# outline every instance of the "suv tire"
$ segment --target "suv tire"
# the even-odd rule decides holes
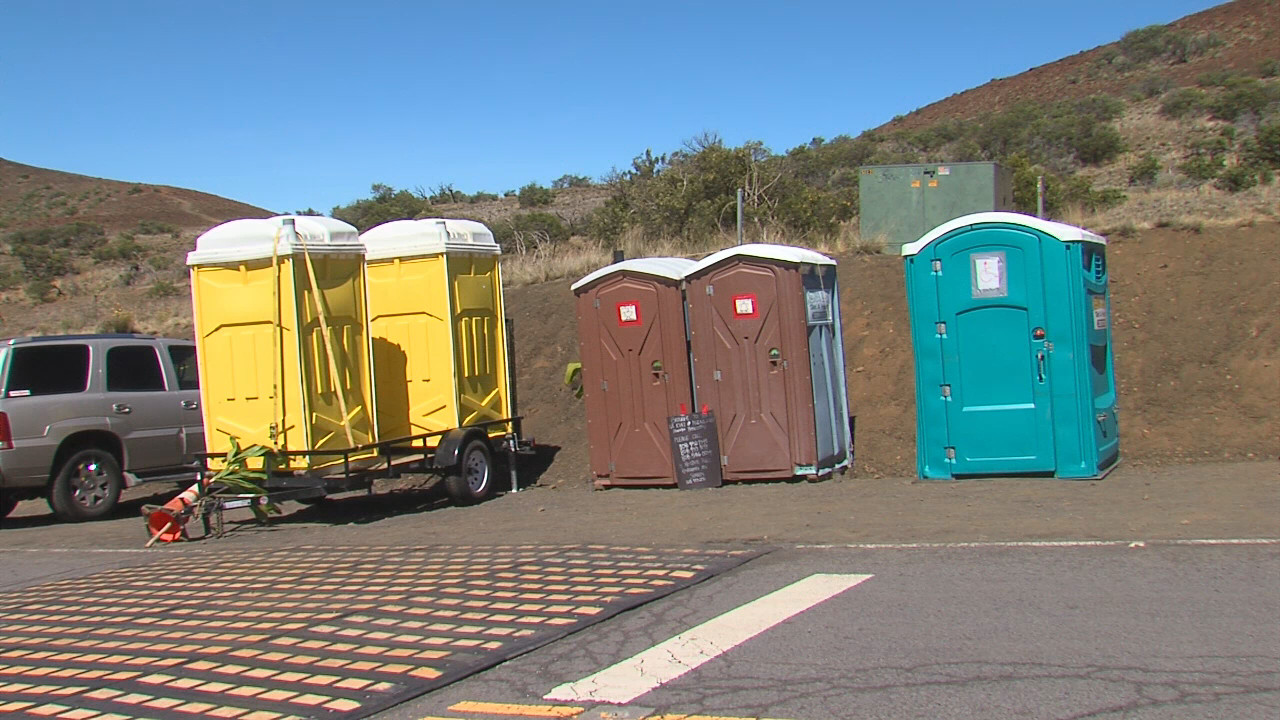
[[[123,488],[123,477],[118,463],[110,453],[95,448],[78,451],[70,456],[58,471],[50,492],[49,503],[56,516],[65,521],[80,521],[97,519],[107,515],[115,508]]]
[[[6,493],[0,489],[0,520],[6,518],[16,507],[18,503],[17,499]]]

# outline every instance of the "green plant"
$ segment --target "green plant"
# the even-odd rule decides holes
[[[1249,189],[1257,185],[1259,181],[1258,174],[1255,169],[1239,165],[1235,165],[1224,170],[1215,182],[1215,186],[1228,192],[1234,193]]]
[[[140,185],[134,183],[127,192],[128,195],[134,195],[142,193],[146,190]]]
[[[1262,125],[1258,127],[1248,152],[1250,162],[1262,166],[1272,168],[1280,168],[1280,122]]]
[[[181,288],[169,281],[165,280],[158,280],[145,292],[148,298],[156,299],[176,296],[181,294]]]
[[[1161,96],[1175,87],[1174,81],[1162,75],[1152,74],[1145,76],[1130,89],[1130,95],[1134,98],[1140,100],[1149,99]]]
[[[41,303],[53,302],[51,301],[56,298],[59,289],[48,279],[40,278],[28,282],[24,287],[24,293],[32,302]]]
[[[279,455],[271,448],[258,444],[241,449],[236,436],[229,436],[230,446],[223,459],[222,466],[209,480],[207,492],[228,491],[235,494],[264,497],[268,494],[263,484],[273,470],[279,466]],[[249,505],[256,518],[261,522],[265,522],[271,514],[280,514],[280,509],[271,502],[254,502]],[[254,469],[249,461],[261,458],[261,469]]]
[[[135,333],[139,331],[134,321],[132,314],[119,309],[116,309],[109,318],[103,321],[99,326],[98,331],[104,333]]]
[[[1261,116],[1270,104],[1280,98],[1277,85],[1262,82],[1255,78],[1239,77],[1227,80],[1222,90],[1207,102],[1207,107],[1214,118],[1233,122],[1246,115]]]
[[[574,361],[567,364],[564,379],[564,383],[573,393],[575,398],[582,398],[584,393],[582,377],[582,363]]]
[[[550,205],[554,200],[555,194],[553,190],[544,187],[536,183],[529,183],[521,188],[517,195],[519,206],[523,208],[536,207],[540,207]]]
[[[1133,166],[1130,169],[1128,180],[1130,185],[1145,185],[1149,186],[1154,184],[1160,169],[1160,163],[1158,158],[1152,153],[1147,153]]]
[[[1280,74],[1280,59],[1274,58],[1267,58],[1260,63],[1258,71],[1258,76],[1266,78],[1275,77]]]
[[[1197,88],[1184,87],[1169,93],[1163,99],[1160,109],[1161,114],[1172,119],[1180,119],[1203,110],[1209,98],[1204,91]]]

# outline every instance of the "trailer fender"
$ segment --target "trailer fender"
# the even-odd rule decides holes
[[[433,458],[433,468],[440,470],[447,470],[456,466],[463,448],[473,439],[479,439],[488,441],[488,435],[482,428],[456,428],[449,431],[444,434],[435,451]]]

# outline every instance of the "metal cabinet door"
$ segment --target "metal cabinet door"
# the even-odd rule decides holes
[[[1006,227],[980,227],[937,242],[939,318],[949,438],[948,455],[953,455],[954,474],[1006,474],[1054,471],[1055,467],[1048,352],[1052,351],[1047,330],[1040,239],[1034,232]]]

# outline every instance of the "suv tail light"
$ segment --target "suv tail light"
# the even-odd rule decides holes
[[[10,425],[7,413],[0,412],[0,450],[13,449],[12,434]]]

